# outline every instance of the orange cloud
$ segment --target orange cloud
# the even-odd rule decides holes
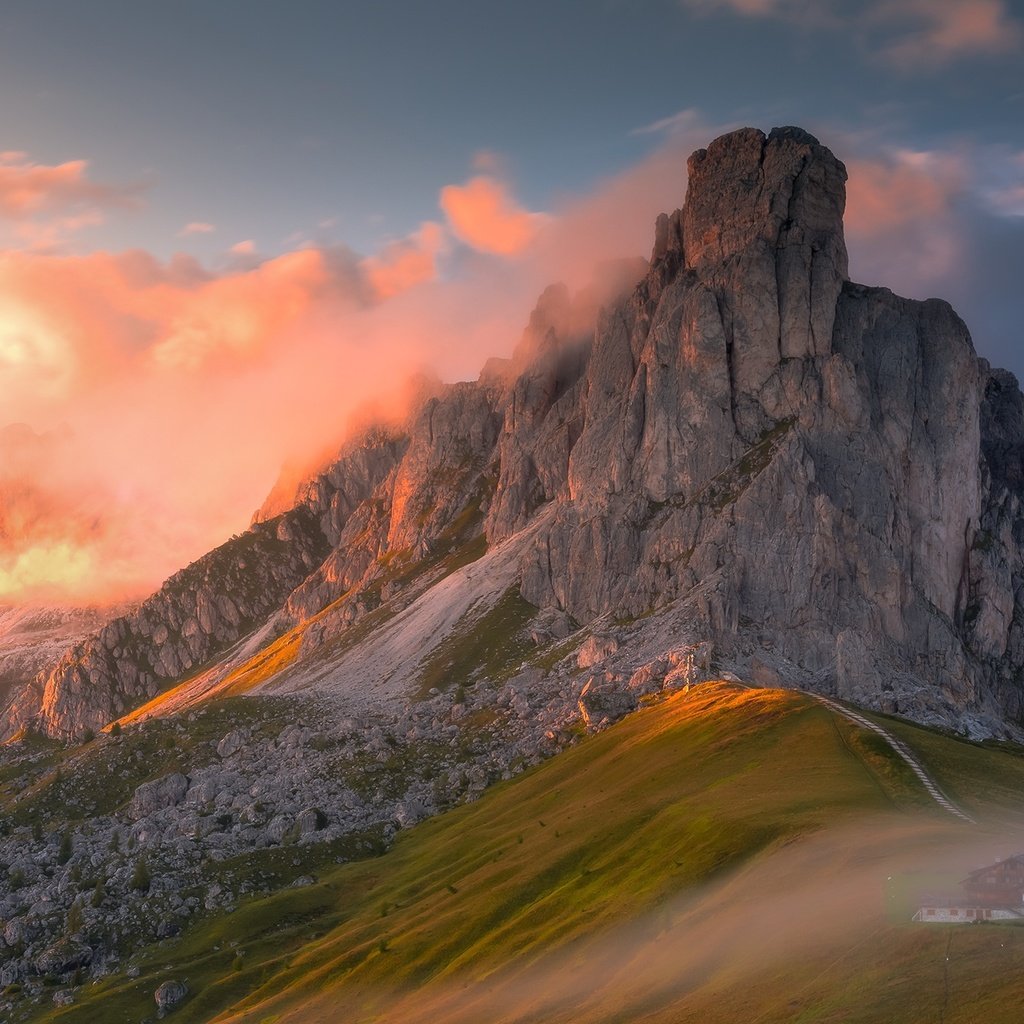
[[[407,238],[390,243],[381,253],[363,261],[362,266],[373,296],[381,300],[390,298],[418,284],[432,280],[437,277],[437,257],[444,249],[446,238],[444,227],[434,222],[425,222],[417,232]]]
[[[439,201],[454,234],[464,242],[479,251],[503,255],[513,255],[522,251],[532,242],[546,219],[544,214],[529,212],[518,205],[503,183],[489,175],[479,175],[460,185],[448,185],[441,190]]]
[[[88,161],[74,160],[51,166],[32,163],[27,154],[19,151],[0,152],[0,222],[7,221],[10,237],[20,245],[39,250],[56,248],[70,234],[102,222],[106,209],[131,207],[137,204],[140,186],[118,186],[95,182],[87,177]]]
[[[91,182],[86,177],[87,161],[75,160],[52,166],[34,164],[28,161],[26,154],[8,151],[0,155],[0,215],[16,220],[43,212],[65,210],[84,206],[129,206],[137,189],[128,189]]]

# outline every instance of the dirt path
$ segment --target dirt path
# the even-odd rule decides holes
[[[882,737],[889,745],[908,765],[921,782],[928,793],[944,810],[970,824],[976,824],[975,820],[958,807],[944,794],[913,752],[900,740],[881,726],[855,711],[840,704],[826,697],[804,691],[800,691],[859,726],[870,730]]]

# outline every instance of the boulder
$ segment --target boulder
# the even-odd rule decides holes
[[[178,1007],[182,1003],[189,993],[187,982],[180,980],[169,980],[162,983],[154,992],[154,998],[157,1008],[158,1015],[161,1019]]]
[[[162,809],[176,806],[184,800],[189,786],[189,779],[178,771],[143,784],[136,789],[128,808],[129,816],[135,820],[140,819]]]
[[[36,958],[35,967],[40,974],[61,976],[91,964],[93,957],[93,951],[88,945],[73,938],[64,938],[55,943]]]

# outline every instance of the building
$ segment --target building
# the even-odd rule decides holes
[[[914,921],[926,923],[976,923],[980,921],[1024,920],[1024,854],[1019,854],[975,871],[961,881],[962,895],[950,898],[926,898],[913,917]]]

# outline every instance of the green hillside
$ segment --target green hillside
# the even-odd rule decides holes
[[[928,734],[929,754],[942,761],[943,783],[977,810],[987,807],[986,779],[993,779],[1000,825],[971,828],[950,820],[927,798],[913,774],[877,739],[800,695],[779,691],[746,691],[715,682],[662,701],[468,804],[401,835],[391,852],[369,861],[320,867],[318,883],[244,903],[234,913],[198,923],[182,937],[139,952],[136,977],[114,976],[87,988],[73,1007],[40,1010],[35,1019],[102,1024],[155,1017],[152,991],[166,978],[186,978],[193,994],[169,1019],[182,1022],[491,1021],[765,1021],[1017,1021],[1024,987],[1024,930],[1006,926],[921,926],[907,923],[912,901],[905,883],[919,873],[946,870],[951,878],[995,843],[1009,844],[1002,807],[1008,793],[1024,793],[1024,759],[1014,751],[983,748]],[[961,757],[970,770],[958,781],[955,765]]]

